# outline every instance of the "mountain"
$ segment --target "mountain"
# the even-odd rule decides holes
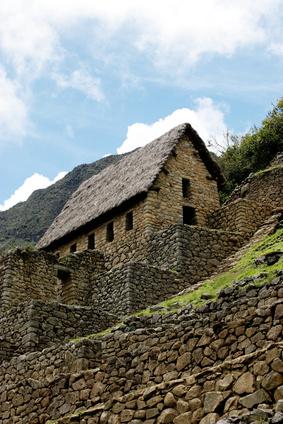
[[[80,165],[75,168],[62,179],[45,189],[41,189],[34,191],[27,201],[19,203],[13,207],[6,211],[0,212],[0,252],[15,246],[23,247],[29,245],[35,245],[43,235],[54,219],[60,212],[64,205],[71,195],[79,186],[84,181],[91,177],[91,176],[100,172],[106,167],[120,160],[125,155],[110,155],[92,163]]]

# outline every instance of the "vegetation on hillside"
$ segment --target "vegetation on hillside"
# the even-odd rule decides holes
[[[267,166],[277,153],[283,151],[283,97],[282,97],[264,119],[260,128],[255,127],[249,132],[242,137],[226,134],[227,146],[217,159],[220,164],[227,181],[227,185],[220,195],[224,201],[236,186],[240,184],[251,172],[256,172],[263,169]]]

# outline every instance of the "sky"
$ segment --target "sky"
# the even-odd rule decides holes
[[[259,126],[267,113],[283,94],[283,0],[118,0],[8,0],[0,3],[0,210],[8,209],[18,202],[26,200],[35,189],[44,188],[60,179],[77,165],[93,162],[109,154],[120,154],[147,143],[180,123],[190,122],[205,142],[214,140],[225,148],[225,132],[242,135],[255,125]]]

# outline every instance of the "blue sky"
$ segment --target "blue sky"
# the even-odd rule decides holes
[[[226,130],[240,135],[254,125],[259,125],[266,114],[283,94],[283,0],[171,0],[103,0],[12,0],[0,2],[0,174],[1,181],[0,210],[7,209],[20,200],[25,200],[34,189],[47,186],[79,164],[92,162],[108,154],[122,153],[150,141],[181,122],[190,122],[206,142],[213,137],[221,144]]]

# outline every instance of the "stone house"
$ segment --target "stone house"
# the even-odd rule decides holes
[[[225,185],[225,179],[217,162],[213,159],[202,140],[190,124],[182,124],[124,158],[83,183],[73,195],[37,245],[38,249],[47,251],[63,257],[72,252],[90,249],[98,249],[109,259],[110,267],[132,260],[138,261],[143,260],[149,236],[174,224],[187,224],[205,227],[209,215],[219,207],[218,189]]]

